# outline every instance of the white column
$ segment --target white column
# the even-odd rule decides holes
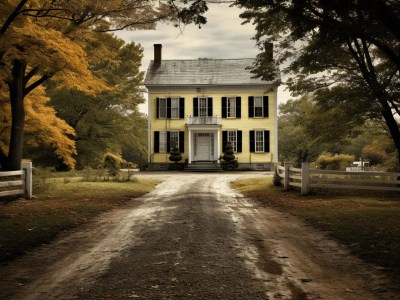
[[[274,121],[274,153],[273,162],[279,162],[278,147],[278,114],[277,116],[278,108],[278,90],[276,87],[274,95],[275,100]]]
[[[218,160],[220,156],[220,150],[221,152],[220,147],[220,130],[218,130],[216,131],[217,139],[217,148],[216,146],[217,154],[216,159]]]
[[[192,132],[188,127],[188,163],[190,164],[192,161]]]

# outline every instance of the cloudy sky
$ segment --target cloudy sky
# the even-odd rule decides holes
[[[163,45],[162,52],[162,59],[186,59],[209,58],[254,58],[259,51],[255,46],[255,42],[252,38],[256,32],[251,24],[241,25],[242,19],[239,18],[240,10],[235,7],[230,7],[226,4],[210,4],[209,10],[206,14],[207,24],[200,29],[194,25],[185,26],[180,29],[176,28],[171,25],[159,24],[156,30],[148,31],[124,31],[117,34],[127,42],[133,41],[141,44],[144,49],[144,57],[142,63],[142,70],[146,71],[149,61],[153,59],[153,45],[158,43]],[[284,87],[278,88],[278,98],[280,103],[285,102],[290,96],[288,92],[284,91]],[[143,105],[140,110],[147,113],[147,105]]]

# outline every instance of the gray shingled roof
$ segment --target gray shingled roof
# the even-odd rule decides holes
[[[246,68],[251,67],[254,60],[250,59],[207,59],[185,60],[162,60],[161,65],[157,66],[151,61],[147,71],[144,83],[146,86],[181,85],[260,85],[271,84],[271,82],[262,81],[261,79],[256,79],[252,78],[252,74]]]

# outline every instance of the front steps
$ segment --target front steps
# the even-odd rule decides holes
[[[185,171],[198,172],[215,172],[222,171],[221,166],[219,163],[211,161],[196,161],[198,162],[193,162],[185,167]]]

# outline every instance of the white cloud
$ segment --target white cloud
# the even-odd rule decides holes
[[[259,52],[253,39],[255,32],[253,25],[249,24],[242,25],[243,20],[239,16],[241,10],[236,7],[231,7],[227,4],[210,4],[209,10],[206,14],[207,24],[200,29],[194,25],[185,26],[182,30],[166,24],[159,24],[156,30],[138,31],[127,31],[117,32],[118,36],[128,42],[133,42],[140,43],[144,49],[144,57],[142,63],[142,70],[145,71],[150,62],[153,58],[153,44],[163,44],[162,55],[162,59],[186,59],[209,58],[251,58],[256,56]],[[289,94],[280,87],[278,91],[279,102],[284,102],[289,98]],[[139,108],[145,113],[147,109],[147,105],[143,105]]]

